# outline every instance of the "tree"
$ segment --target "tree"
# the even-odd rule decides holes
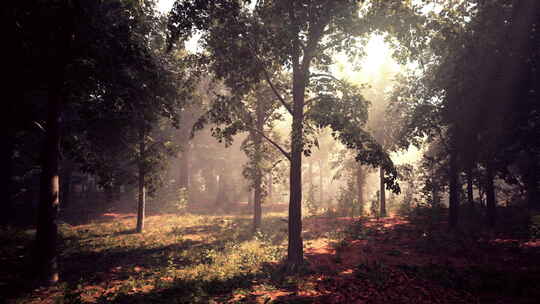
[[[385,166],[386,187],[397,190],[395,182],[396,172],[389,158],[362,127],[367,119],[366,101],[361,97],[358,88],[344,82],[327,73],[334,52],[344,51],[353,57],[360,53],[357,43],[370,28],[358,14],[361,4],[356,1],[258,1],[252,11],[240,2],[223,0],[210,3],[204,1],[176,2],[170,17],[171,42],[176,42],[178,38],[185,38],[195,29],[203,31],[200,42],[208,53],[204,60],[219,79],[223,79],[234,95],[219,104],[225,117],[231,107],[240,107],[242,100],[241,95],[249,91],[250,87],[262,80],[266,81],[284,108],[292,116],[290,152],[274,144],[290,161],[289,243],[287,260],[293,268],[303,263],[301,208],[302,195],[301,182],[302,154],[309,154],[309,142],[305,136],[306,126],[310,123],[317,127],[331,127],[335,137],[346,144],[349,148],[358,150],[357,159],[367,163]],[[288,87],[283,90],[275,85],[273,71],[277,69],[283,71],[288,69],[291,73]],[[399,1],[393,1],[390,6],[374,0],[368,8],[383,9],[400,13],[408,11]],[[231,125],[235,122],[221,116],[221,122]]]
[[[509,150],[520,153],[517,147],[532,141],[513,132],[518,129],[514,116],[526,107],[527,101],[512,107],[515,100],[531,100],[522,93],[535,91],[523,89],[517,83],[526,84],[522,80],[527,78],[531,58],[536,14],[539,10],[538,3],[533,1],[471,1],[443,4],[439,14],[430,16],[431,22],[426,23],[426,33],[430,38],[428,56],[420,82],[421,86],[416,86],[416,99],[420,100],[409,118],[408,134],[439,135],[448,156],[448,170],[450,202],[449,225],[455,228],[458,220],[459,196],[461,185],[459,178],[460,172],[466,171],[469,205],[473,200],[473,173],[477,166],[484,175],[482,186],[486,192],[488,225],[493,226],[496,220],[496,198],[494,180],[498,177],[507,177],[509,181],[508,167],[512,165],[517,156]],[[535,130],[533,119],[529,120],[529,130]],[[438,35],[444,31],[444,36]]]
[[[264,137],[271,138],[265,129],[272,129],[272,125],[275,119],[279,117],[275,112],[278,107],[277,103],[269,87],[262,84],[253,88],[253,92],[247,96],[246,108],[240,114],[240,119],[245,121],[245,126],[249,133],[248,137],[241,147],[249,158],[248,162],[245,166],[243,172],[244,177],[251,181],[250,189],[251,187],[254,193],[253,202],[254,213],[253,214],[253,232],[260,230],[262,215],[262,201],[269,193],[269,181],[266,182],[266,187],[264,187],[264,175],[271,175],[276,164],[281,161],[278,154],[273,149],[268,142],[264,142]]]

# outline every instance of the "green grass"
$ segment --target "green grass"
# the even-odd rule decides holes
[[[56,303],[75,303],[95,301],[103,303],[147,303],[206,303],[223,300],[244,293],[249,293],[252,288],[275,288],[277,266],[285,254],[286,224],[282,219],[284,214],[267,214],[263,222],[263,229],[254,236],[250,233],[252,219],[248,216],[202,216],[189,214],[178,216],[172,215],[148,216],[144,233],[140,234],[133,233],[135,218],[130,218],[80,226],[60,225],[62,239],[60,249],[61,273],[62,283],[53,290]],[[25,241],[23,232],[2,231],[2,239],[12,239],[13,244],[2,253],[2,257],[15,257],[31,243]],[[17,302],[25,303],[39,300],[22,291],[14,296]]]

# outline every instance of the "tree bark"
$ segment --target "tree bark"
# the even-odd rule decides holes
[[[257,232],[261,227],[262,209],[262,176],[258,174],[258,175],[255,176],[254,187],[254,205],[253,228],[253,232]]]
[[[467,174],[466,172],[467,178],[467,198],[469,206],[469,207],[472,211],[474,208],[474,202],[473,183],[473,175],[471,166],[469,165],[467,169]]]
[[[488,225],[493,228],[495,226],[497,218],[496,204],[497,204],[494,184],[494,180],[493,165],[489,160],[486,165],[486,199],[487,217]]]
[[[365,184],[364,177],[364,173],[363,169],[361,165],[357,165],[356,179],[357,185],[357,199],[359,208],[359,212],[360,216],[363,214],[364,208],[364,182]]]
[[[294,268],[303,264],[303,257],[302,224],[301,204],[302,200],[302,164],[303,142],[303,129],[305,92],[307,72],[309,70],[300,67],[298,62],[299,58],[298,52],[294,57],[293,72],[293,104],[292,115],[293,117],[291,135],[291,155],[290,178],[290,190],[289,213],[288,230],[289,234],[288,251],[287,261]]]
[[[13,214],[12,193],[12,182],[13,168],[12,164],[13,146],[12,141],[11,134],[8,134],[9,126],[4,125],[2,132],[5,133],[2,139],[4,143],[0,149],[1,153],[0,157],[3,164],[2,169],[0,174],[2,174],[0,183],[2,187],[3,198],[4,204],[0,207],[5,211],[0,213],[0,225],[8,223],[10,218]],[[8,120],[9,121],[7,117],[3,119],[7,125]]]
[[[51,74],[48,91],[47,120],[42,158],[42,170],[40,180],[40,200],[38,210],[38,214],[34,260],[40,283],[48,285],[58,283],[59,277],[57,255],[58,227],[57,222],[60,200],[59,168],[61,127],[60,123],[63,93],[64,93],[65,71],[70,59],[71,51],[71,44],[74,37],[76,12],[71,5],[78,6],[68,1],[63,1],[59,9],[57,18],[45,26],[50,26],[51,33],[50,37],[51,48],[56,48],[54,57],[49,61]]]
[[[380,217],[385,217],[387,216],[386,207],[385,185],[384,178],[384,170],[381,166],[380,169]]]
[[[254,192],[254,206],[253,229],[253,233],[259,230],[261,226],[262,210],[262,205],[263,193],[262,184],[263,174],[261,166],[262,164],[262,138],[261,134],[264,130],[264,111],[262,103],[258,103],[256,109],[256,125],[256,129],[260,132],[252,132],[253,139],[255,152],[255,163]]]
[[[136,233],[142,233],[144,229],[146,200],[145,174],[144,157],[146,147],[145,146],[145,139],[144,132],[141,132],[141,137],[139,145],[140,152],[138,180],[138,201],[137,220]]]
[[[459,171],[458,167],[456,151],[452,150],[450,153],[449,170],[449,228],[452,229],[456,228],[458,223],[459,203],[459,176],[458,178]]]
[[[40,201],[38,209],[38,216],[35,251],[34,256],[39,275],[40,281],[44,284],[49,285],[57,283],[59,278],[58,269],[56,244],[58,239],[58,229],[57,220],[59,208],[59,164],[60,142],[60,124],[61,92],[62,82],[58,80],[59,83],[54,84],[49,96],[48,105],[48,113],[46,129],[46,137],[43,150],[42,161],[42,169],[40,185]]]

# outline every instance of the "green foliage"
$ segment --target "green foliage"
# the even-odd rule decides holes
[[[340,187],[336,200],[337,202],[336,210],[340,216],[349,216],[353,217],[362,215],[358,201],[357,196],[357,191],[354,184],[349,180],[346,186]]]
[[[161,199],[165,200],[164,207],[161,211],[167,212],[171,212],[181,214],[185,214],[189,203],[189,194],[187,188],[177,188],[171,192],[168,196],[161,197]]]

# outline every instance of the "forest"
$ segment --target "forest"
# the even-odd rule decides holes
[[[1,103],[2,143],[0,150],[2,199],[0,209],[0,303],[538,303],[540,296],[540,51],[540,0],[36,0],[5,2],[2,17],[7,37],[3,44],[6,51],[5,100]]]

